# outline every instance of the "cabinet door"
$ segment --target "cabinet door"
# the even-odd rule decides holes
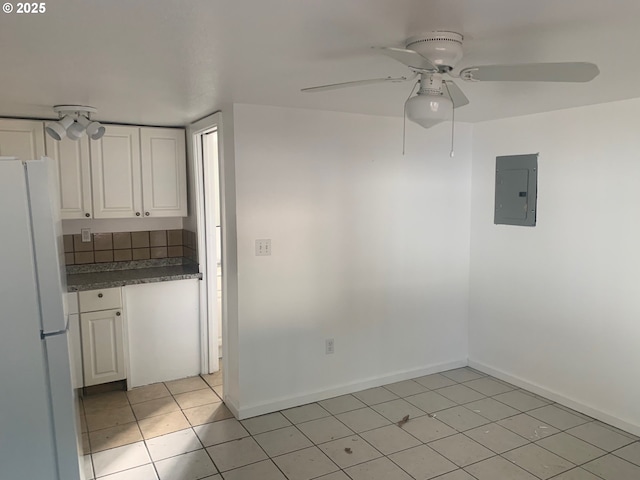
[[[139,128],[135,127],[119,126],[106,126],[106,134],[99,140],[91,142],[91,165],[93,192],[93,212],[95,218],[128,218],[142,215],[142,206],[140,164],[140,145]]]
[[[87,136],[82,137],[79,141],[74,141],[67,138],[57,141],[47,135],[46,140],[47,156],[55,160],[60,191],[61,219],[68,219],[91,218],[92,214],[90,161],[89,150],[89,140]]]
[[[84,385],[88,386],[120,380],[126,378],[124,356],[123,320],[120,309],[115,309],[81,314],[80,318],[82,341],[82,352],[84,372]]]
[[[144,128],[140,128],[141,134],[142,188],[143,196],[144,215],[155,217],[178,217],[187,215],[186,170],[185,131],[181,129],[155,128]]]
[[[0,119],[0,156],[12,156],[24,160],[38,159],[45,154],[44,135],[44,127],[43,122],[39,121]]]
[[[123,291],[127,314],[128,345],[129,351],[129,371],[128,386],[133,387],[198,375],[201,368],[201,347],[199,293],[199,279],[187,279],[183,280],[124,286]]]

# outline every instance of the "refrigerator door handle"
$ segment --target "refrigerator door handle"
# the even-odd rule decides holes
[[[40,336],[43,340],[47,338],[56,336],[61,335],[65,335],[68,333],[68,329],[62,329],[64,330],[60,330],[51,332],[47,332],[45,333],[42,329],[40,332]]]

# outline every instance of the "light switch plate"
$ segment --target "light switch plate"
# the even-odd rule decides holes
[[[257,239],[255,242],[255,256],[271,256],[271,239]]]

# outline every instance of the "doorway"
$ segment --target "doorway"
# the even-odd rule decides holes
[[[193,177],[191,206],[196,218],[198,251],[200,270],[203,276],[200,290],[202,370],[203,374],[218,372],[223,365],[224,349],[223,334],[225,330],[224,313],[224,295],[223,226],[221,205],[222,191],[220,171],[219,138],[219,114],[214,114],[191,125],[189,131]]]

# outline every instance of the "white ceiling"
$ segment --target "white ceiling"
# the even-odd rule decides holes
[[[56,0],[47,2],[46,14],[0,14],[0,116],[53,117],[51,105],[64,103],[87,104],[98,108],[97,120],[154,125],[183,125],[234,102],[309,108],[401,117],[403,103],[412,87],[408,83],[377,85],[311,94],[300,93],[300,88],[322,84],[408,73],[404,66],[371,50],[370,46],[403,46],[406,37],[436,29],[454,30],[465,34],[465,56],[458,67],[480,64],[569,61],[588,61],[598,64],[602,74],[589,84],[459,83],[472,103],[457,111],[460,120],[477,121],[631,98],[640,97],[638,24],[640,2],[635,0],[359,0]]]

